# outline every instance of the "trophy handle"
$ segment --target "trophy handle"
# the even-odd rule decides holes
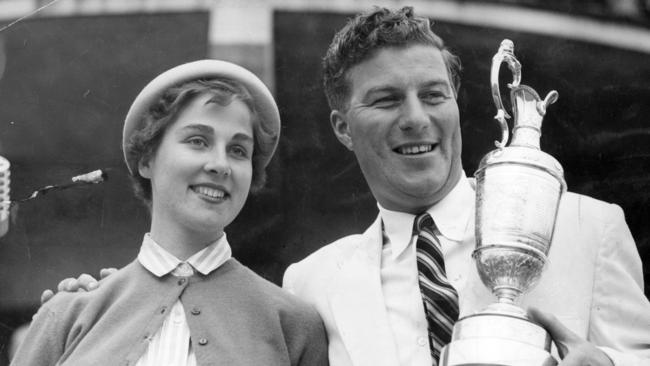
[[[537,103],[537,110],[540,115],[543,116],[546,114],[546,110],[549,105],[555,103],[557,100],[559,96],[558,92],[554,90],[552,90],[552,91],[548,93],[544,100]]]
[[[495,145],[499,148],[505,147],[509,136],[509,131],[506,119],[512,118],[505,109],[502,102],[499,86],[499,74],[501,63],[506,62],[513,75],[513,82],[508,84],[509,89],[519,85],[521,80],[521,65],[514,55],[514,43],[510,40],[504,39],[501,44],[497,53],[493,56],[491,74],[491,84],[492,94],[497,111],[495,118],[499,123],[502,133],[501,141],[495,141]]]

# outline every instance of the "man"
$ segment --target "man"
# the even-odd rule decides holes
[[[354,153],[379,207],[378,218],[363,234],[348,236],[328,245],[286,270],[283,287],[316,306],[328,331],[330,364],[335,365],[429,365],[437,363],[441,347],[449,341],[450,325],[459,317],[479,311],[494,300],[478,277],[471,255],[474,246],[474,188],[463,172],[461,161],[461,139],[457,99],[460,63],[444,46],[443,41],[431,31],[428,20],[414,16],[412,7],[396,11],[378,9],[355,17],[335,37],[324,59],[324,84],[331,110],[331,124],[340,142]],[[547,268],[540,282],[523,300],[525,308],[529,303],[546,311],[530,310],[530,316],[549,331],[563,359],[561,365],[650,365],[650,306],[642,291],[641,262],[620,207],[568,192],[562,200]],[[419,238],[413,235],[414,221],[431,220],[422,215],[427,212],[435,224],[434,237],[429,240],[445,259],[435,271],[442,274],[429,285],[419,283]],[[429,287],[441,290],[427,293]]]
[[[439,287],[456,306],[456,318],[481,310],[495,299],[482,284],[471,257],[474,246],[474,188],[463,172],[461,161],[461,140],[457,98],[460,63],[431,30],[428,20],[415,16],[411,7],[396,11],[379,9],[357,16],[336,35],[324,60],[325,89],[331,108],[331,124],[340,142],[354,153],[379,207],[378,219],[362,234],[349,236],[328,245],[286,270],[284,287],[315,306],[323,319],[328,333],[330,364],[336,366],[433,365],[444,343],[436,332],[444,328],[427,318],[418,279],[417,244],[411,233],[416,216],[426,211],[434,221],[444,260],[445,277]],[[547,312],[532,310],[530,315],[550,332],[563,359],[562,365],[646,365],[650,363],[650,306],[642,291],[641,262],[620,208],[582,196],[567,193],[562,201],[548,264],[540,283],[523,298],[523,307],[532,304]],[[91,283],[86,276],[70,288]]]

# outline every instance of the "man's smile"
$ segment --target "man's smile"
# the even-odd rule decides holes
[[[437,144],[406,144],[408,145],[403,145],[393,149],[393,151],[399,154],[404,155],[418,155],[427,153],[432,151],[436,148]]]

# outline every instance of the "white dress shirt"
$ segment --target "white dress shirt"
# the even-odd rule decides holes
[[[380,274],[384,299],[390,325],[396,345],[401,366],[433,365],[429,347],[427,323],[419,287],[415,244],[412,233],[415,215],[388,210],[378,205],[383,224],[384,234],[384,245],[382,251]],[[441,244],[443,255],[452,250],[455,245],[463,240],[474,204],[474,192],[464,173],[458,183],[446,197],[427,210],[435,222],[440,234],[438,238]],[[459,278],[449,278],[454,275],[447,274],[453,287]]]
[[[197,271],[205,276],[231,258],[231,250],[225,232],[221,238],[193,255],[185,261],[181,261],[156,243],[149,234],[145,234],[137,260],[150,272],[159,277],[171,274],[178,277],[190,277]],[[151,339],[148,347],[135,366],[196,366],[196,358],[192,347],[189,328],[181,301],[177,300],[160,328]]]

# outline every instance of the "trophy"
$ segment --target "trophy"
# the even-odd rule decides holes
[[[545,329],[528,319],[525,311],[514,303],[517,297],[532,287],[540,277],[549,251],[561,196],[566,190],[562,167],[556,159],[540,150],[541,123],[547,107],[557,100],[558,93],[552,90],[543,101],[530,86],[520,85],[521,65],[515,57],[513,41],[505,39],[492,60],[491,77],[492,95],[497,108],[495,119],[499,122],[502,132],[502,140],[495,142],[497,149],[490,152],[483,158],[476,173],[476,248],[473,253],[481,280],[499,300],[479,312],[459,319],[454,326],[451,342],[443,348],[439,365],[444,366],[478,365],[503,366],[554,366],[558,363],[550,353],[551,339]],[[513,82],[509,84],[514,121],[512,142],[506,148],[509,132],[506,118],[510,118],[502,103],[499,87],[499,70],[504,61],[513,75]]]

